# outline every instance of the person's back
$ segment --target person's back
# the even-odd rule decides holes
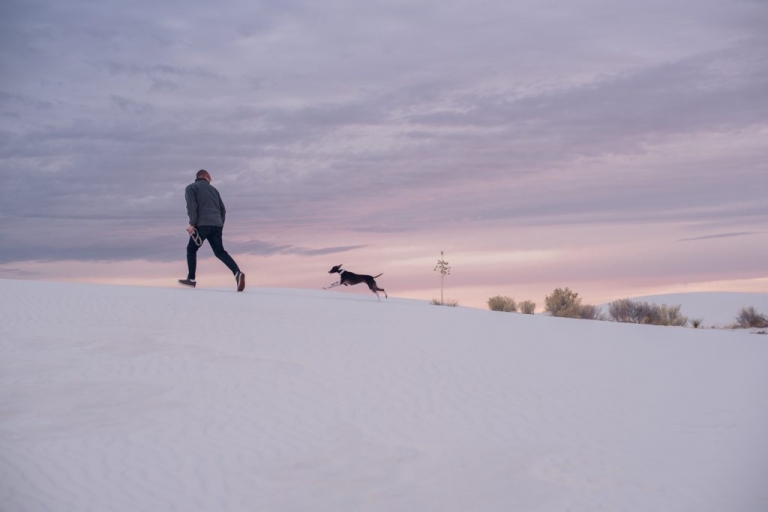
[[[197,178],[194,183],[187,186],[185,190],[185,195],[188,213],[190,220],[190,225],[197,226],[224,226],[226,210],[218,190],[209,183],[207,179],[203,178]]]

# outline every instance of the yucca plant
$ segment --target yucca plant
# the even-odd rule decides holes
[[[454,299],[448,299],[446,300],[433,298],[430,302],[431,305],[441,305],[451,307],[456,307],[459,305],[459,301]]]
[[[444,302],[443,294],[444,284],[444,280],[445,276],[449,275],[451,268],[448,264],[448,262],[444,260],[444,253],[445,252],[441,251],[441,257],[438,261],[436,266],[433,270],[439,272],[441,279],[441,292],[440,303],[443,304]]]

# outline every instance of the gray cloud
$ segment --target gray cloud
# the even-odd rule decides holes
[[[174,261],[183,260],[186,240],[169,241],[169,237],[156,238],[129,240],[91,240],[86,243],[78,243],[74,241],[53,244],[48,241],[39,241],[13,245],[0,254],[0,264],[28,261],[48,262],[55,261],[83,261],[96,262],[140,260],[149,261]],[[290,246],[276,246],[259,240],[246,243],[228,242],[225,247],[234,254],[247,254],[261,256],[271,256],[283,254],[306,256],[337,254],[355,249],[362,246],[344,246],[314,249]],[[33,275],[19,269],[11,268],[0,268],[0,272],[21,276]],[[200,257],[213,256],[210,252],[204,249],[200,253]]]
[[[224,10],[205,2],[137,2],[96,9],[91,2],[7,1],[0,10],[0,120],[0,177],[6,194],[0,205],[0,238],[14,240],[14,248],[1,250],[0,261],[72,259],[105,260],[178,258],[178,241],[167,235],[185,220],[182,190],[198,168],[210,169],[230,211],[242,219],[269,219],[270,224],[387,232],[427,230],[457,222],[501,221],[542,226],[573,223],[711,222],[727,233],[760,224],[768,213],[768,150],[763,140],[768,117],[767,6],[758,2],[655,2],[632,7],[605,1],[507,3],[371,2],[363,10],[350,2],[237,2]],[[236,249],[254,254],[329,254],[357,247],[305,248],[254,240]],[[46,231],[50,225],[79,243],[68,245]],[[690,153],[694,141],[712,137],[719,141]],[[152,230],[144,241],[134,227]],[[671,158],[650,158],[669,150]]]
[[[4,278],[19,279],[29,279],[40,276],[40,272],[30,271],[25,269],[10,267],[0,266],[0,277]]]
[[[150,221],[139,223],[121,218],[105,219],[82,218],[48,219],[43,223],[34,218],[27,218],[20,221],[13,233],[2,238],[3,249],[0,253],[0,265],[26,261],[50,262],[55,261],[89,261],[94,262],[139,260],[150,261],[175,261],[183,258],[188,240],[178,224]],[[308,256],[344,253],[364,246],[359,245],[312,248],[290,245],[276,245],[265,241],[252,239],[247,241],[226,241],[226,248],[235,254],[248,254],[262,256],[285,254]],[[206,244],[200,253],[201,257],[212,256]]]
[[[736,237],[749,236],[759,234],[755,232],[735,232],[733,233],[724,233],[712,235],[702,236],[689,238],[685,238],[678,240],[681,242],[695,241],[708,240],[722,238],[732,238]]]

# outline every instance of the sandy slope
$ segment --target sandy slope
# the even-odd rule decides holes
[[[718,331],[617,324],[436,307],[421,302],[391,299],[380,303],[367,293],[358,294],[251,288],[241,295],[231,291],[141,288],[1,280],[0,287],[0,504],[8,511],[512,511],[768,511],[764,476],[768,471],[768,409],[764,406],[768,379],[768,337],[741,331]]]

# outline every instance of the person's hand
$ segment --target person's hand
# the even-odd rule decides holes
[[[193,234],[195,230],[195,226],[189,225],[191,226],[188,226],[186,230],[187,230],[188,234],[191,235]]]

